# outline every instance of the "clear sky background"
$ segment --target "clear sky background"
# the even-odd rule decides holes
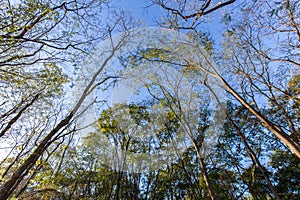
[[[163,14],[163,10],[157,6],[156,5],[152,5],[151,7],[151,2],[148,0],[149,1],[143,0],[116,0],[115,4],[127,11],[130,12],[135,19],[140,19],[146,22],[148,26],[155,26],[154,19],[162,15]]]

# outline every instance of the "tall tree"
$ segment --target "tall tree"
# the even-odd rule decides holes
[[[195,67],[205,72],[209,71],[221,81],[226,89],[238,102],[244,106],[258,118],[264,126],[283,142],[300,158],[300,147],[298,139],[294,139],[295,134],[298,138],[294,122],[287,117],[285,120],[289,121],[290,130],[286,130],[278,121],[274,120],[271,116],[262,114],[260,105],[257,98],[263,98],[276,103],[276,93],[286,93],[286,85],[281,84],[286,75],[277,73],[275,68],[284,66],[288,69],[297,70],[299,65],[295,59],[297,55],[298,32],[298,11],[299,3],[296,1],[286,1],[267,3],[269,2],[263,1],[246,1],[242,3],[240,9],[233,13],[236,16],[240,16],[243,20],[232,26],[232,30],[228,31],[226,43],[224,48],[226,52],[222,54],[230,58],[228,62],[222,62],[227,69],[233,73],[232,77],[241,82],[232,82],[228,79],[229,75],[224,75],[207,60],[208,69],[196,63],[190,63]],[[192,5],[193,1],[180,1],[179,8],[176,3],[170,6],[166,6],[162,3],[159,4],[169,12],[171,16],[179,17],[185,19],[184,16],[179,14],[192,9],[197,14],[198,7],[189,7],[186,5]],[[277,48],[272,48],[267,42],[273,38],[280,38],[274,41]],[[184,25],[185,21],[172,21],[181,24],[174,27],[181,27],[190,28],[190,26]],[[290,42],[285,45],[282,38],[286,36]],[[197,33],[197,25],[191,28]],[[200,56],[206,56],[200,51]],[[285,117],[289,113],[285,110]],[[230,22],[230,13],[227,16]],[[236,20],[232,20],[233,25]],[[279,52],[288,52],[283,54]],[[294,99],[299,98],[294,96]]]
[[[72,133],[77,129],[72,124],[78,115],[78,111],[86,97],[96,84],[96,79],[113,56],[116,50],[120,48],[125,40],[121,40],[112,46],[103,62],[90,80],[73,108],[63,105],[61,99],[51,99],[51,95],[60,94],[62,88],[61,84],[65,82],[65,78],[60,71],[68,70],[62,65],[69,66],[71,61],[76,65],[77,59],[86,55],[94,42],[100,41],[109,36],[118,28],[123,28],[126,24],[124,16],[120,15],[114,22],[101,24],[101,9],[104,5],[103,1],[78,2],[78,1],[61,2],[50,1],[46,3],[35,1],[13,2],[5,1],[5,10],[1,10],[3,18],[1,28],[1,41],[2,45],[1,54],[1,76],[6,94],[16,92],[18,99],[9,106],[7,102],[12,96],[6,95],[2,107],[4,111],[1,136],[13,136],[14,132],[11,128],[14,126],[22,135],[23,141],[17,143],[10,148],[20,154],[8,168],[12,173],[4,172],[11,175],[3,179],[0,189],[0,199],[6,199],[13,194],[23,179],[29,175],[36,162],[42,157],[49,147],[62,144],[58,141]],[[93,31],[101,25],[105,27],[102,35]],[[38,109],[41,109],[41,114],[38,114]],[[29,123],[31,119],[33,123]]]

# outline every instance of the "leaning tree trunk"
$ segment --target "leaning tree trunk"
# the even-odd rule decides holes
[[[210,198],[213,200],[217,200],[217,197],[211,182],[207,172],[206,165],[204,161],[204,159],[200,152],[200,151],[195,141],[193,139],[192,141],[193,145],[195,149],[199,162],[200,166],[200,170],[202,175],[208,191],[209,193]]]
[[[244,143],[246,150],[248,153],[253,163],[255,163],[258,167],[267,183],[269,188],[274,196],[274,197],[276,200],[280,200],[280,198],[275,188],[270,180],[266,170],[264,168],[257,157],[255,153],[251,148],[248,143],[245,136],[241,131],[240,128],[239,128],[228,114],[226,114],[228,119],[232,125],[233,125],[236,130],[238,134],[241,138],[243,143]]]
[[[37,147],[29,156],[24,162],[4,184],[0,188],[0,200],[5,200],[9,198],[12,194],[19,184],[28,173],[35,164],[38,159],[42,156],[44,152],[53,142],[52,138],[57,134],[65,127],[70,123],[74,115],[76,114],[93,87],[97,77],[107,64],[109,60],[113,57],[116,50],[116,46],[112,50],[110,55],[105,59],[103,63],[95,73],[84,90],[78,101],[72,110],[69,115],[62,120],[60,122],[54,129],[52,129]]]
[[[300,144],[298,143],[292,138],[282,130],[280,126],[278,126],[270,121],[258,111],[254,108],[234,90],[224,78],[220,75],[216,69],[209,60],[206,55],[205,56],[203,52],[200,52],[205,59],[205,61],[213,72],[210,71],[206,69],[199,65],[197,65],[198,68],[206,73],[208,73],[220,80],[221,82],[229,93],[230,93],[244,106],[255,116],[260,120],[261,124],[269,130],[278,138],[291,149],[294,154],[299,158],[300,158]],[[205,85],[209,87],[207,83],[205,81],[204,84]]]

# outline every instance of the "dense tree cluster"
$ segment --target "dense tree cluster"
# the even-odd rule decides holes
[[[258,199],[300,199],[300,52],[300,4],[297,0],[257,1],[247,0],[148,0],[149,5],[162,9],[162,17],[157,21],[159,26],[177,31],[188,38],[192,43],[181,43],[181,52],[174,53],[170,49],[147,47],[133,50],[128,54],[119,56],[118,50],[129,44],[132,35],[129,30],[139,26],[127,13],[117,9],[107,0],[70,0],[66,1],[50,0],[2,0],[0,7],[0,200],[11,199],[145,199]],[[94,91],[110,93],[117,82],[123,78],[122,70],[127,72],[127,78],[138,72],[143,91],[136,92],[137,100],[132,100],[129,104],[121,103],[108,107],[106,103],[109,99],[93,99],[92,103],[100,106],[96,122],[89,124],[92,130],[82,137],[81,131],[87,127],[80,126],[81,118],[91,105],[84,103]],[[86,57],[89,62],[96,62],[89,55],[99,42],[109,41],[110,45],[103,53],[104,57],[92,74],[82,74],[78,69]],[[207,31],[207,22],[217,15],[220,19],[219,26],[223,27],[220,39]],[[68,91],[74,87],[77,76],[79,81],[84,79],[87,83],[72,102]],[[215,89],[216,82],[226,92],[226,102]],[[191,54],[191,50],[202,60],[195,62],[182,55]],[[117,43],[111,37],[123,31]],[[110,71],[114,64],[118,66],[118,70]],[[180,86],[181,82],[188,83],[184,88]],[[144,165],[149,158],[154,160]],[[193,105],[196,100],[202,104]],[[211,105],[212,98],[216,104]],[[180,149],[184,142],[185,148]]]

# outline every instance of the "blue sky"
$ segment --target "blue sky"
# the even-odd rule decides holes
[[[163,14],[163,10],[157,6],[155,5],[150,6],[151,4],[152,3],[148,0],[149,1],[143,0],[117,0],[117,2],[115,2],[116,5],[131,13],[134,18],[143,20],[148,23],[146,24],[149,26],[155,26],[154,20],[156,16],[157,17],[158,17]]]

